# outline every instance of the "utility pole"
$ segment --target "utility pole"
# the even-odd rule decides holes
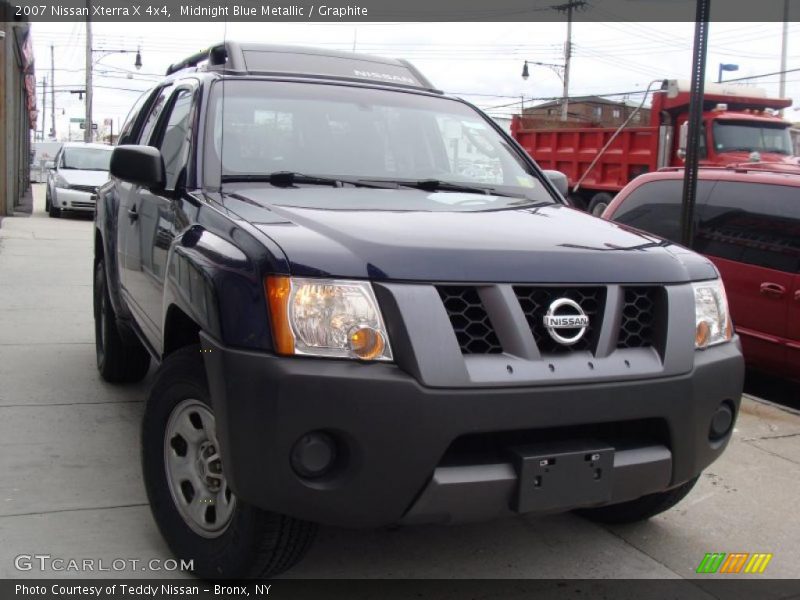
[[[572,34],[572,28],[573,10],[579,8],[583,8],[586,4],[585,0],[568,0],[565,4],[551,6],[551,8],[560,12],[565,12],[567,19],[567,37],[564,49],[564,63],[563,86],[561,120],[566,122],[568,119],[569,87],[570,66],[572,51],[572,44],[571,40]]]
[[[93,97],[92,90],[92,34],[90,18],[87,15],[86,26],[86,76],[85,85],[86,91],[84,133],[84,142],[91,142],[93,133],[92,101]],[[91,15],[91,0],[86,0],[88,15]]]
[[[782,36],[781,61],[780,66],[780,73],[779,96],[781,98],[785,97],[786,87],[787,52],[789,9],[789,0],[784,0],[783,11]],[[784,109],[780,109],[780,116],[783,117]]]
[[[51,54],[51,76],[50,80],[51,92],[51,134],[53,139],[57,139],[56,132],[56,116],[55,112],[54,87],[54,46],[52,45],[50,46]]]

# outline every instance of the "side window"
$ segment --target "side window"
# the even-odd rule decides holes
[[[749,264],[792,273],[800,272],[800,191],[797,187],[777,185],[734,182],[718,182],[703,213],[697,232],[697,250],[705,254]]]
[[[138,141],[139,144],[151,145],[150,140],[152,133],[165,106],[167,98],[172,90],[170,85],[161,90],[161,91],[151,107],[148,115],[142,126]]]
[[[614,215],[613,220],[648,232],[677,243],[681,243],[681,227],[680,223],[682,207],[683,179],[678,179],[656,181],[641,185],[629,195]],[[707,196],[713,182],[707,181],[698,181],[698,186],[696,204],[698,208]]]
[[[176,92],[172,107],[166,125],[162,127],[163,132],[159,146],[163,157],[166,175],[166,189],[174,189],[178,180],[181,171],[185,164],[189,148],[191,124],[190,120],[193,94],[191,90],[181,89]]]
[[[119,134],[118,141],[118,145],[128,144],[132,143],[132,131],[139,114],[154,91],[151,89],[146,92],[139,97],[129,112]]]

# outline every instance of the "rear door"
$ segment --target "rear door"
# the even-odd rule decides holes
[[[786,374],[789,341],[789,313],[795,302],[793,298],[800,256],[800,221],[798,214],[797,187],[734,181],[719,181],[713,190],[707,205],[703,208],[697,232],[696,249],[711,258],[720,270],[728,296],[734,325],[742,340],[746,360],[753,366],[778,374]]]

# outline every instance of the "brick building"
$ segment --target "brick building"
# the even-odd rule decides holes
[[[570,97],[568,107],[568,120],[563,122],[565,127],[578,126],[616,127],[623,123],[638,105],[630,102],[610,100],[596,96]],[[524,109],[525,122],[531,122],[530,126],[539,126],[558,127],[561,122],[561,100],[557,100]],[[632,121],[630,126],[641,126],[649,123],[649,109],[643,107]]]

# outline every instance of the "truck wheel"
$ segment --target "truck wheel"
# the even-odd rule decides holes
[[[583,211],[587,211],[587,204],[585,198],[581,195],[576,193],[572,193],[567,196],[568,203],[572,207]]]
[[[609,193],[601,192],[594,195],[589,203],[588,212],[595,216],[600,217],[605,210],[614,198]]]
[[[93,293],[94,302],[95,341],[97,367],[103,379],[113,383],[136,382],[144,378],[148,371],[150,363],[150,354],[138,341],[134,344],[126,343],[121,337],[117,329],[115,314],[109,296],[104,261],[101,259],[96,261]]]
[[[621,524],[642,521],[668,510],[682,500],[691,490],[692,490],[699,476],[675,488],[666,491],[645,496],[635,500],[607,506],[577,510],[576,513],[593,521],[610,524]]]
[[[235,497],[228,485],[220,456],[214,418],[199,346],[193,345],[172,353],[161,365],[146,405],[142,426],[142,462],[144,479],[152,513],[165,540],[178,560],[192,561],[191,569],[197,576],[207,579],[230,579],[270,577],[291,568],[305,555],[315,536],[316,525],[253,507]]]

